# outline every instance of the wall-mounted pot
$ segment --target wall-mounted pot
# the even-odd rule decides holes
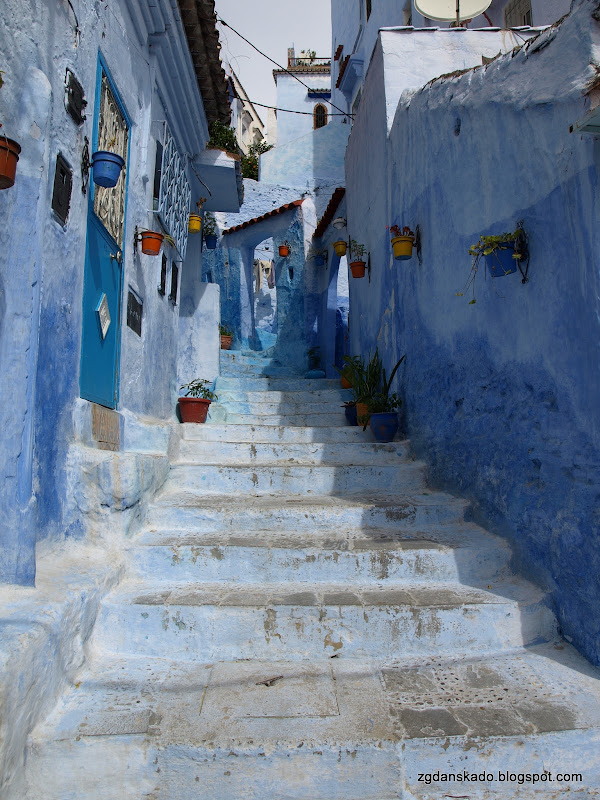
[[[118,154],[107,151],[96,151],[92,156],[91,160],[93,180],[95,184],[105,188],[112,188],[116,186],[122,169],[125,163],[123,158]]]
[[[191,234],[196,234],[200,232],[202,223],[202,217],[198,214],[190,213],[189,217],[188,226],[188,232]]]
[[[0,190],[10,188],[14,185],[16,173],[17,164],[21,150],[20,145],[15,141],[3,136],[0,139]]]

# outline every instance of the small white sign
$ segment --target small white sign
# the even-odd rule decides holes
[[[111,322],[111,320],[108,303],[105,292],[101,298],[96,308],[98,316],[101,331],[102,339],[105,339],[107,333]]]

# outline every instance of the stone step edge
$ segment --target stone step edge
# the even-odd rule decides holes
[[[511,553],[511,548],[507,541],[472,523],[456,522],[446,522],[430,526],[427,533],[399,531],[395,536],[389,536],[389,528],[347,528],[342,536],[336,529],[301,533],[291,530],[254,529],[250,531],[230,529],[222,531],[190,531],[173,525],[148,527],[140,532],[131,541],[130,551],[137,546],[213,546],[213,542],[222,547],[270,547],[274,549],[315,549],[332,550],[339,549],[339,545],[349,545],[343,552],[363,552],[369,548],[354,549],[355,543],[370,543],[380,550],[383,546],[405,550],[453,551],[459,549],[466,549],[483,552],[489,549],[496,549]],[[202,538],[210,539],[210,543],[203,545]],[[261,542],[266,539],[272,539],[268,546]],[[252,543],[257,540],[261,541],[257,546]]]
[[[546,606],[547,593],[527,581],[493,581],[491,589],[452,582],[396,582],[379,586],[366,584],[328,584],[302,583],[272,584],[214,583],[170,582],[168,588],[159,583],[150,586],[143,580],[127,579],[106,598],[105,605],[162,605],[200,607],[237,608],[262,610],[268,607],[309,608],[338,607],[382,608],[386,607],[428,609],[432,608],[457,609],[467,606],[504,606],[518,608]],[[245,602],[227,602],[230,595],[241,595]],[[497,594],[502,590],[512,590],[512,594]],[[208,602],[196,602],[204,595]],[[184,599],[194,599],[195,602],[180,602]],[[199,598],[190,598],[195,593]]]
[[[196,499],[202,507],[202,501],[206,499],[208,506],[213,507],[223,504],[228,510],[247,510],[249,500],[253,500],[252,505],[265,507],[269,510],[276,508],[292,509],[305,508],[307,504],[329,509],[348,508],[361,509],[367,511],[371,509],[391,510],[399,508],[405,509],[406,504],[425,507],[432,506],[448,505],[465,510],[471,505],[468,500],[436,491],[419,493],[414,491],[396,495],[393,501],[388,494],[377,495],[369,492],[359,496],[351,495],[321,495],[289,494],[275,498],[269,495],[246,495],[242,497],[233,497],[227,493],[208,495],[200,490],[169,488],[161,489],[154,501],[150,504],[150,508],[189,508],[188,500]],[[431,502],[422,498],[433,497]]]

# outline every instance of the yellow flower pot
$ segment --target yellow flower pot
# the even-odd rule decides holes
[[[406,260],[412,258],[412,251],[414,240],[413,236],[402,235],[391,238],[393,250],[395,260]]]
[[[335,242],[334,241],[333,245],[335,253],[340,257],[345,256],[347,249],[347,244],[344,240],[339,240]]]
[[[200,232],[201,228],[202,219],[200,215],[191,213],[189,216],[188,229],[189,234],[195,234]]]

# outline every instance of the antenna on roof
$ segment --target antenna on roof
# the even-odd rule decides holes
[[[415,9],[423,16],[436,21],[446,21],[450,22],[455,21],[457,25],[466,20],[470,20],[486,11],[491,4],[492,0],[415,0]]]

